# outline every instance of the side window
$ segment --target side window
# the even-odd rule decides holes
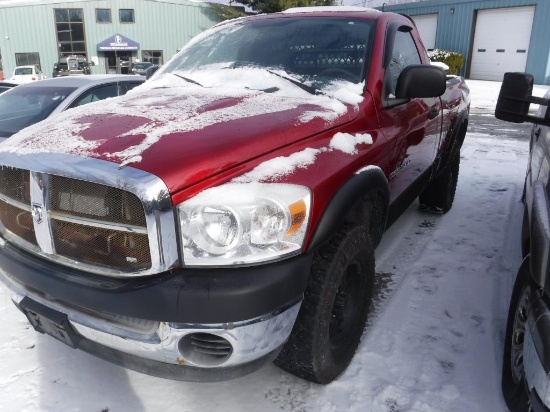
[[[92,89],[88,91],[78,98],[70,107],[75,107],[79,106],[96,101],[101,100],[108,98],[118,96],[119,94],[118,84],[111,84]]]
[[[420,64],[421,62],[415,43],[409,32],[398,31],[396,34],[391,60],[387,69],[389,73],[386,78],[389,83],[388,87],[389,95],[389,99],[394,97],[398,78],[403,69],[409,65],[414,64]]]
[[[135,87],[143,83],[139,82],[132,82],[130,83],[125,83],[125,89],[122,90],[120,94],[124,94],[129,91],[133,89]],[[122,83],[121,86],[123,86]]]

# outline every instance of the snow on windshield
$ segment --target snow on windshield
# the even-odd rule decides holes
[[[298,121],[307,122],[315,118],[320,118],[328,122],[337,118],[350,110],[357,110],[357,105],[362,99],[363,84],[343,82],[328,85],[322,92],[327,94],[313,95],[303,90],[287,80],[259,68],[241,68],[233,70],[215,70],[192,73],[193,79],[204,86],[191,83],[173,74],[166,74],[137,87],[125,96],[96,103],[73,109],[19,132],[0,145],[0,152],[9,152],[21,154],[50,152],[67,153],[88,156],[104,156],[122,165],[140,161],[142,153],[165,136],[173,133],[194,131],[216,124],[244,118],[294,109],[300,106],[309,108]],[[119,152],[105,153],[96,153],[96,149],[106,141],[100,135],[92,139],[83,137],[84,132],[88,132],[101,117],[129,117],[142,119],[140,125],[115,137],[119,138],[141,135],[146,137],[138,144],[132,145]]]

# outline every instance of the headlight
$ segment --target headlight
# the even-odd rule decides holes
[[[230,183],[218,187],[206,190],[178,206],[184,263],[188,265],[207,265],[214,266],[248,264],[276,259],[300,251],[306,234],[310,207],[310,190],[303,186],[284,184],[249,183]]]

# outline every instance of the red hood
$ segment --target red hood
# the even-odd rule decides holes
[[[234,93],[216,93],[212,89],[187,88],[151,89],[71,110],[46,122],[32,127],[14,136],[5,143],[26,150],[63,152],[87,156],[129,165],[151,173],[164,180],[169,190],[173,193],[223,171],[327,129],[352,120],[357,115],[357,107],[346,105],[335,99],[324,96],[287,97],[272,93],[249,91]]]

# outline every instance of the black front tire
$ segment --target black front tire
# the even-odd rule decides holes
[[[524,376],[523,351],[526,323],[530,307],[529,262],[527,257],[521,267],[516,281],[512,295],[508,316],[504,347],[502,377],[502,390],[504,398],[510,412],[527,412],[529,409],[528,396]]]
[[[439,213],[447,213],[451,208],[454,201],[458,179],[460,164],[460,151],[456,151],[449,159],[449,163],[443,172],[428,184],[424,190],[420,193],[419,198],[420,205],[422,209]]]
[[[322,246],[315,254],[310,276],[299,314],[290,337],[275,361],[276,365],[297,376],[313,382],[325,384],[329,383],[344,371],[349,364],[359,344],[367,318],[371,302],[374,282],[374,251],[366,229],[362,226],[343,226],[328,243]]]

